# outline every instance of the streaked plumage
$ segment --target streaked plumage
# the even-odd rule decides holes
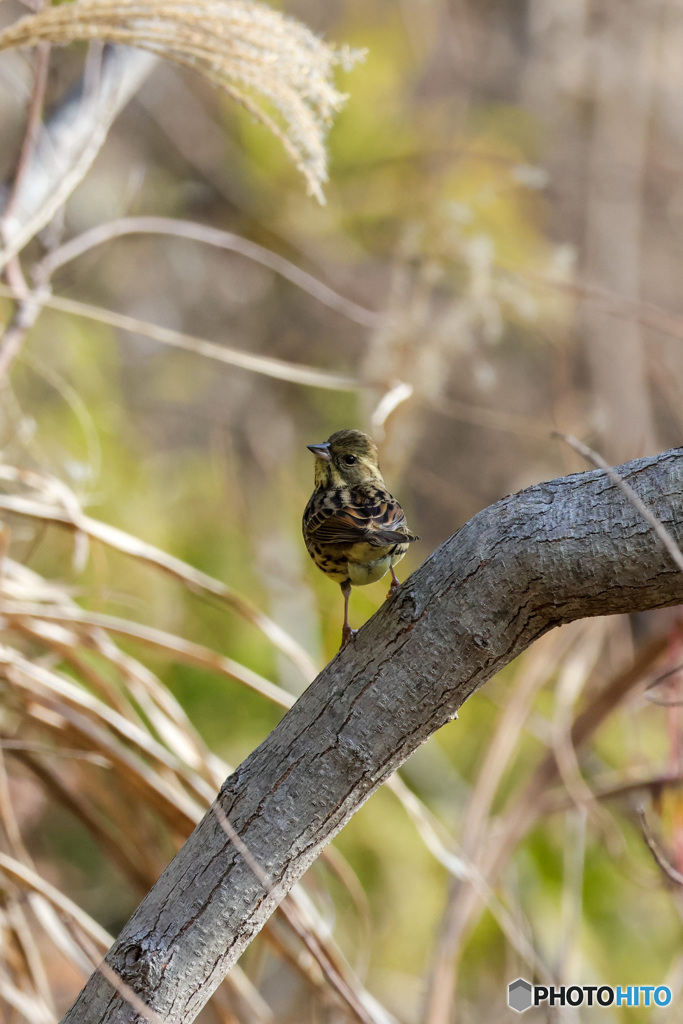
[[[342,645],[353,636],[348,620],[348,603],[351,586],[365,585],[378,581],[390,570],[392,577],[390,595],[399,584],[392,567],[405,556],[409,543],[419,539],[408,530],[403,509],[386,488],[379,468],[377,449],[371,438],[360,431],[347,429],[335,432],[325,443],[308,446],[315,456],[315,489],[305,509],[303,520],[303,534],[308,551],[320,570],[340,584],[345,599],[345,608]]]

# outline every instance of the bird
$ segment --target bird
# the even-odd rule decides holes
[[[392,578],[387,598],[391,597],[400,584],[393,567],[404,557],[410,543],[420,539],[407,528],[405,513],[400,504],[387,490],[379,467],[377,446],[370,436],[356,429],[342,429],[334,433],[323,443],[306,445],[315,457],[315,489],[305,508],[302,525],[305,544],[317,567],[327,576],[340,584],[344,600],[344,618],[341,647],[345,646],[355,635],[349,624],[348,611],[351,588],[376,582],[390,572]]]

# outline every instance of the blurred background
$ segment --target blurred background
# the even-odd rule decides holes
[[[331,127],[325,206],[310,197],[278,138],[203,78],[162,60],[115,121],[93,166],[52,223],[18,257],[26,279],[45,253],[102,225],[102,240],[54,268],[52,296],[22,341],[0,389],[4,539],[0,732],[0,930],[0,1005],[7,1021],[55,1021],[75,997],[96,958],[164,867],[228,771],[259,743],[338,646],[343,612],[340,591],[313,568],[300,538],[300,519],[314,480],[307,447],[342,427],[360,427],[377,438],[385,478],[421,539],[401,564],[401,580],[478,509],[537,481],[589,468],[553,431],[575,434],[614,464],[680,444],[683,382],[683,0],[421,0],[294,0],[283,9],[330,42],[368,50],[363,61],[335,76],[348,100]],[[681,708],[677,674],[683,642],[676,611],[579,623],[551,634],[485,687],[354,818],[298,889],[298,927],[278,913],[200,1017],[203,1022],[494,1022],[508,1020],[507,984],[520,975],[557,984],[669,984],[675,997],[668,1009],[555,1009],[555,1021],[676,1021],[683,983],[681,889],[672,879],[683,867]],[[0,53],[0,175],[9,191],[19,160],[39,58],[35,49]],[[46,55],[46,117],[83,75],[85,51],[79,43]],[[119,218],[171,218],[231,233],[231,247],[134,224],[122,238],[106,227]],[[352,593],[351,625],[364,623],[385,598],[385,582]],[[6,274],[0,316],[12,324],[17,266]],[[4,0],[0,27],[27,12],[21,4]],[[224,349],[230,361],[197,350],[199,339]],[[247,369],[232,352],[259,357]]]

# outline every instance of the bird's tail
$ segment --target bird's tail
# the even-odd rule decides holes
[[[420,540],[419,537],[410,533],[397,530],[379,530],[372,531],[371,535],[367,537],[367,541],[374,546],[385,546],[400,543],[409,543]]]

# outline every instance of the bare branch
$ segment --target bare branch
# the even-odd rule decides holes
[[[377,328],[381,321],[381,314],[365,308],[340,295],[321,281],[278,254],[250,240],[233,233],[202,224],[180,219],[151,216],[122,218],[99,225],[73,238],[45,256],[38,264],[43,274],[51,276],[54,271],[93,248],[119,237],[136,234],[152,234],[167,235],[199,242],[239,254],[273,271],[308,293],[329,308],[366,327]]]
[[[683,577],[658,535],[601,469],[537,485],[483,510],[435,552],[324,670],[266,740],[224,783],[216,802],[270,882],[266,887],[224,831],[213,810],[208,813],[122,932],[106,958],[113,971],[170,1024],[189,1024],[292,886],[360,806],[431,733],[456,717],[459,706],[496,672],[551,628],[580,618],[670,606],[683,601]],[[678,543],[683,539],[683,451],[678,449],[627,464],[617,471]],[[64,1019],[64,1024],[131,1023],[138,1019],[99,974],[94,975]],[[575,743],[580,740],[581,719],[571,734]]]

